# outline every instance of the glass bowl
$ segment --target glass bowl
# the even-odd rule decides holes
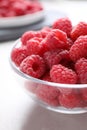
[[[87,84],[67,84],[55,83],[42,80],[35,78],[26,74],[21,71],[20,71],[19,67],[17,67],[14,63],[11,58],[11,53],[10,54],[10,64],[12,69],[15,73],[13,74],[16,74],[16,78],[19,84],[27,93],[36,103],[47,109],[57,112],[69,114],[78,114],[87,112]],[[13,47],[11,51],[12,52],[13,49],[20,46],[21,43],[20,39],[18,39]],[[60,94],[63,93],[63,95]]]

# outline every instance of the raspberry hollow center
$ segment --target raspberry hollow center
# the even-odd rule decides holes
[[[32,67],[35,72],[39,69],[39,65],[35,63],[32,65]]]

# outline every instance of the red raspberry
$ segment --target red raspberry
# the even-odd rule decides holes
[[[60,55],[62,60],[64,60],[64,59],[68,61],[71,61],[69,54],[69,51],[67,50],[64,50],[60,51],[59,55]]]
[[[74,42],[79,36],[83,35],[87,35],[87,23],[83,22],[80,22],[72,29],[71,33],[71,37],[73,40]]]
[[[49,27],[44,27],[43,29],[42,27],[41,33],[43,38],[45,38],[52,29]]]
[[[50,75],[53,82],[61,83],[68,84],[76,84],[77,82],[77,77],[76,73],[72,70],[67,68],[68,67],[65,67],[60,64],[56,65],[54,65],[50,71]]]
[[[46,69],[44,61],[39,55],[32,55],[27,57],[22,61],[22,63],[20,65],[20,70],[28,75],[33,76],[31,77],[39,78],[45,73]]]
[[[70,20],[68,19],[70,18],[61,18],[57,20],[53,23],[53,29],[59,29],[65,32],[69,38],[72,28],[72,24]]]
[[[0,8],[4,8],[4,9],[8,8],[9,4],[9,1],[7,0],[0,0]]]
[[[69,47],[69,50],[70,48],[74,43],[71,38],[67,38],[67,43]]]
[[[16,15],[16,13],[10,8],[9,10],[8,8],[8,13],[5,13],[5,17],[12,17]]]
[[[59,54],[60,58],[61,56],[60,64],[61,64],[66,67],[70,68],[74,70],[74,64],[71,59],[69,53],[69,51],[67,50],[62,50]]]
[[[82,58],[78,60],[75,65],[76,71],[78,75],[79,81],[79,82],[83,84],[87,84],[87,59],[83,58]]]
[[[82,96],[83,100],[87,103],[87,88],[84,88],[80,89]]]
[[[58,29],[54,29],[50,32],[49,33],[45,39],[45,43],[47,44],[49,50],[62,49],[67,49],[68,47],[67,41],[67,37],[66,33],[65,33],[62,31]]]
[[[15,1],[13,5],[12,3],[12,7],[11,7],[14,12],[15,12],[16,16],[18,16],[26,14],[26,9],[27,9],[25,5],[24,6],[23,2],[21,2]]]
[[[59,104],[58,98],[59,96],[59,90],[58,89],[51,86],[45,85],[41,84],[43,85],[39,85],[37,88],[36,93],[37,97],[38,97],[43,101],[49,104],[50,105],[54,106],[58,106]]]
[[[18,48],[14,48],[11,53],[11,58],[14,63],[18,66],[20,66],[20,63],[28,56],[27,49],[24,47],[20,47]]]
[[[43,8],[41,4],[42,3],[37,2],[39,1],[35,1],[21,0],[0,0],[0,17],[5,17],[18,16],[28,14],[34,13],[38,11],[43,10]],[[1,10],[2,8],[3,10],[4,11]]]
[[[70,58],[75,62],[79,59],[83,57],[85,57],[86,59],[87,55],[87,35],[83,36],[81,36],[78,38],[77,39],[74,43],[70,49],[69,54],[70,52]]]
[[[33,38],[27,41],[26,47],[28,51],[28,53],[29,55],[36,54],[36,55],[39,54],[41,48],[40,43],[42,40],[42,38],[38,38],[36,37],[34,38]]]
[[[48,68],[50,68],[54,65],[58,64],[60,62],[61,58],[61,57],[62,56],[58,55],[61,50],[56,50],[52,51],[49,51],[45,53],[44,53],[43,57],[45,61]]]
[[[59,90],[55,87],[50,86],[42,84],[39,84],[36,90],[36,93],[37,97],[38,97],[43,101],[50,105],[54,106],[58,106],[59,104],[58,98],[59,94]],[[52,82],[50,76],[49,72],[45,74],[42,78],[42,80],[43,80],[47,81]]]
[[[49,51],[48,45],[47,45],[45,37],[40,44],[40,50],[39,55],[42,56],[43,56],[44,53],[48,51]]]
[[[79,106],[81,101],[79,94],[72,93],[68,94],[67,95],[65,94],[61,94],[59,97],[59,101],[60,105],[66,108],[74,108]]]
[[[24,33],[21,37],[22,44],[25,45],[27,44],[27,41],[35,37],[36,37],[42,38],[42,36],[40,32],[38,31],[28,31]]]

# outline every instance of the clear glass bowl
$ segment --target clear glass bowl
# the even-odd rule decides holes
[[[14,71],[16,75],[17,81],[18,81],[20,86],[23,87],[31,98],[40,105],[46,108],[47,109],[57,112],[65,113],[70,114],[78,114],[87,112],[87,88],[87,84],[64,84],[56,83],[45,81],[31,77],[32,76],[27,75],[19,70],[19,69],[14,63],[11,59],[11,55],[10,58],[10,63],[11,67]],[[20,40],[21,39],[17,40],[15,45],[13,47],[11,51],[13,50],[13,48],[20,46]],[[60,92],[63,92],[63,96],[62,97]],[[83,95],[83,91],[86,94],[86,95]],[[85,101],[84,99],[85,97]]]

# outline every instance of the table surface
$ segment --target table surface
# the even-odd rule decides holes
[[[14,41],[8,41],[0,43],[0,76],[1,74],[0,83],[0,130],[87,130],[87,113],[76,115],[70,115],[59,113],[54,112],[46,110],[46,109],[41,107],[34,102],[21,88],[18,83],[15,79],[14,74],[9,64],[9,57],[11,49],[14,43]],[[60,2],[57,1],[53,2],[43,2],[44,7],[47,8],[53,8],[57,10],[64,11],[67,15],[72,20],[73,24],[75,24],[79,21],[84,20],[86,21],[87,3],[86,1],[62,1]]]

